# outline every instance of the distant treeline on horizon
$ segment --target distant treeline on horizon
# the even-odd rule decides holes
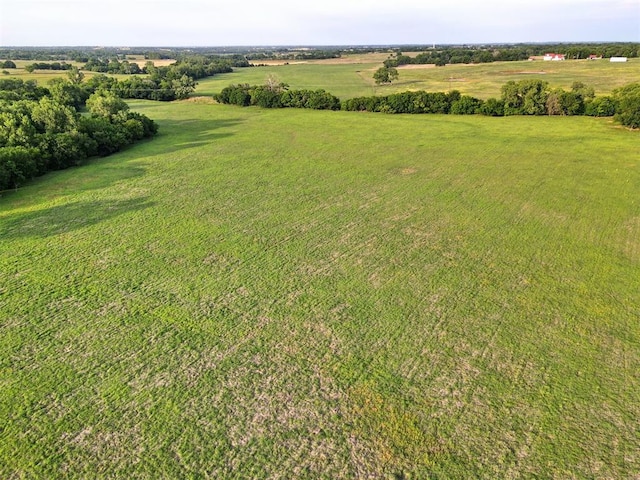
[[[356,45],[316,46],[219,46],[185,47],[92,47],[88,46],[74,47],[0,47],[0,59],[44,61],[73,61],[85,63],[92,59],[115,58],[125,60],[129,56],[143,56],[146,60],[177,59],[192,55],[242,55],[248,60],[289,59],[315,59],[338,58],[344,55],[359,53],[388,53],[397,56],[404,52],[431,52],[430,59],[446,58],[455,60],[447,63],[482,63],[495,61],[525,60],[531,56],[542,55],[549,52],[563,54],[572,59],[586,58],[591,54],[605,57],[624,56],[632,58],[640,56],[640,42],[599,42],[555,43],[506,43],[462,44]]]

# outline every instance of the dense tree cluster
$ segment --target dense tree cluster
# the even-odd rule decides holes
[[[108,91],[121,98],[130,99],[144,99],[162,101],[169,101],[187,98],[195,89],[196,83],[192,78],[185,75],[177,78],[173,75],[168,76],[164,76],[160,73],[155,72],[147,76],[132,76],[129,78],[119,80],[113,77],[105,75],[97,75],[92,77],[81,85],[86,97],[90,94],[96,91]]]
[[[158,67],[158,71],[162,73],[164,76],[175,77],[186,75],[196,80],[202,78],[213,76],[222,73],[231,73],[234,67],[248,67],[249,63],[246,59],[242,58],[224,60],[217,58],[211,58],[200,56],[188,56],[167,67]],[[146,72],[150,73],[150,63],[147,63]]]
[[[156,124],[146,116],[129,111],[127,104],[113,93],[102,90],[87,97],[87,91],[77,83],[79,77],[71,75],[68,81],[59,80],[53,83],[50,89],[39,87],[33,82],[24,82],[18,79],[0,79],[0,190],[18,187],[27,180],[51,170],[56,170],[79,164],[89,157],[109,155],[138,140],[153,136],[157,130]],[[83,105],[85,98],[88,114],[80,114],[78,104]]]
[[[174,66],[187,65],[192,65],[192,70],[200,70],[205,72],[201,77],[194,76],[194,78],[202,78],[202,76],[210,76],[215,74],[228,72],[230,67],[234,67],[241,68],[250,67],[251,65],[245,55],[238,54],[228,55],[198,55],[191,54],[178,56]],[[210,72],[206,72],[207,68]]]
[[[116,58],[107,59],[105,58],[90,58],[83,67],[83,70],[105,73],[116,74],[141,74],[143,71],[136,62],[130,62],[126,60],[120,61]]]
[[[141,99],[145,99],[161,101],[170,101],[187,98],[195,89],[196,83],[191,77],[184,75],[180,77],[170,76],[162,76],[157,74],[153,74],[147,77],[141,77],[135,76],[122,80],[117,80],[113,82],[105,81],[105,84],[110,83],[111,85],[110,89],[113,93],[122,98]]]
[[[447,114],[451,112],[452,106],[455,102],[459,101],[462,96],[459,91],[453,91],[448,93],[419,91],[411,92],[410,91],[383,96],[358,97],[346,100],[342,103],[342,109],[349,111],[363,111],[388,113],[435,114]]]
[[[193,49],[181,48],[137,47],[132,48],[106,47],[95,48],[91,47],[5,47],[0,49],[0,58],[7,58],[15,60],[50,61],[74,61],[84,63],[88,62],[91,58],[110,58],[125,59],[131,56],[144,56],[145,59],[171,59],[180,54],[184,54],[193,53]]]
[[[48,89],[38,86],[36,81],[32,80],[24,81],[22,79],[12,78],[4,78],[0,80],[0,101],[6,101],[4,102],[23,100],[34,100],[36,101],[49,94]]]
[[[239,85],[232,85],[223,89],[220,93],[213,97],[220,103],[244,106],[255,105],[265,108],[304,108],[320,110],[339,110],[341,106],[339,99],[324,90],[289,90],[286,84],[271,83],[266,85],[256,86],[251,86],[247,84]]]
[[[183,56],[170,66],[155,67],[153,61],[147,61],[141,69],[137,63],[119,59],[115,57],[107,58],[95,58],[89,59],[82,69],[101,73],[120,74],[153,74],[158,73],[163,76],[176,76],[187,75],[195,79],[203,78],[222,73],[228,73],[232,71],[232,67],[246,67],[251,66],[244,56],[230,56],[225,58],[218,56],[211,57],[199,56]]]
[[[138,76],[132,75],[128,78],[119,80],[105,75],[96,75],[80,85],[84,75],[75,67],[69,66],[69,81],[53,80],[50,89],[53,93],[59,92],[61,96],[71,95],[75,97],[73,104],[75,108],[80,107],[89,96],[97,90],[110,91],[121,98],[144,99],[163,101],[169,101],[187,98],[195,89],[196,83],[191,75],[200,75],[196,69],[190,69],[191,64],[172,65],[168,67],[156,67],[149,61],[144,69],[149,74],[145,76]],[[227,72],[233,69],[228,66],[223,66],[218,69]],[[35,82],[25,82],[23,88],[31,85],[35,88]],[[0,95],[7,95],[5,90]],[[121,66],[125,62],[119,62]],[[207,72],[213,72],[213,68]]]
[[[193,56],[184,58],[171,65],[156,67],[152,61],[148,61],[141,70],[137,64],[125,61],[121,62],[116,59],[102,60],[92,60],[84,67],[98,71],[105,71],[111,73],[143,73],[147,76],[137,76],[133,75],[129,78],[118,80],[111,78],[101,78],[95,81],[100,82],[100,88],[112,91],[121,98],[144,99],[163,101],[169,101],[187,98],[195,89],[196,84],[195,79],[211,76],[221,73],[229,73],[233,71],[232,66],[240,64],[247,66],[248,62],[244,59],[237,59],[237,62]]]
[[[120,61],[117,57],[105,58],[90,58],[82,69],[96,72],[114,74],[150,74],[174,78],[186,75],[194,79],[200,79],[222,73],[228,73],[232,71],[232,67],[249,67],[249,62],[242,56],[234,56],[226,58],[219,57],[191,56],[183,56],[172,65],[159,67],[155,67],[152,61],[147,61],[144,67],[140,67],[137,63],[126,60]]]

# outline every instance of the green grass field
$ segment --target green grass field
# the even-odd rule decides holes
[[[236,68],[233,73],[223,74],[199,80],[196,95],[210,95],[217,93],[230,84],[247,83],[254,85],[264,84],[267,77],[271,75],[295,89],[324,89],[341,98],[349,98],[366,95],[374,95],[379,89],[374,83],[372,76],[375,69],[380,66],[376,64],[338,64],[303,63],[299,64],[279,65],[247,68]]]
[[[450,65],[443,67],[399,68],[399,81],[387,86],[376,86],[372,77],[376,69],[380,67],[382,63],[332,64],[314,63],[296,64],[238,69],[231,73],[200,80],[196,94],[207,95],[217,93],[226,86],[239,83],[260,84],[271,74],[296,89],[312,89],[323,88],[343,99],[359,96],[381,95],[411,90],[442,91],[458,90],[463,93],[485,99],[492,97],[499,98],[501,86],[511,80],[518,81],[528,77],[548,81],[551,87],[562,87],[568,91],[575,80],[593,86],[598,95],[609,94],[615,88],[637,81],[640,77],[640,59],[630,59],[629,63],[611,64],[608,60],[586,61],[545,62],[541,61],[507,62],[473,65]]]
[[[0,199],[0,478],[13,478],[636,478],[640,470],[640,275],[640,163],[637,134],[595,118],[414,116],[242,108],[187,102],[168,104],[137,102],[132,106],[160,122],[160,137],[80,168],[50,174]]]

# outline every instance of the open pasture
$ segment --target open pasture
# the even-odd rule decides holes
[[[390,57],[390,53],[381,52],[364,53],[342,54],[340,58],[317,59],[297,59],[289,60],[285,59],[269,60],[253,60],[252,63],[271,66],[289,64],[312,64],[319,65],[354,64],[376,64],[381,63]]]
[[[619,87],[636,81],[640,76],[640,59],[630,59],[628,63],[613,64],[607,59],[593,61],[583,60],[571,60],[558,62],[542,61],[500,62],[489,64],[463,65],[449,65],[442,67],[411,65],[399,68],[400,80],[389,87],[388,92],[412,90],[443,91],[457,89],[464,93],[484,99],[500,96],[500,87],[511,80],[519,81],[525,78],[537,78],[548,82],[552,88],[559,87],[569,90],[573,82],[578,81],[594,87],[597,95],[604,95]]]
[[[609,94],[615,88],[637,81],[640,76],[640,59],[630,59],[628,63],[612,64],[607,60],[589,61],[585,60],[556,62],[532,61],[466,65],[459,64],[436,67],[429,65],[411,65],[398,68],[400,79],[391,85],[374,85],[373,74],[382,63],[322,64],[318,61],[296,64],[237,69],[233,73],[222,75],[199,81],[198,94],[206,95],[217,93],[223,88],[233,83],[263,84],[266,77],[272,74],[295,89],[325,89],[342,99],[377,94],[383,95],[410,90],[443,91],[458,90],[465,94],[484,99],[500,97],[500,87],[511,80],[519,81],[525,78],[536,78],[549,82],[551,87],[562,87],[568,91],[575,80],[594,87],[597,95]]]
[[[640,163],[637,134],[594,118],[413,116],[241,108],[184,101],[171,104],[138,101],[132,106],[160,122],[160,137],[81,168],[50,174],[0,199],[0,478],[151,478],[279,478],[634,478],[639,473],[640,311]]]
[[[341,98],[350,98],[365,95],[373,95],[377,92],[372,76],[379,64],[370,64],[350,63],[344,64],[330,63],[326,64],[308,62],[306,63],[291,63],[287,65],[273,65],[261,67],[235,68],[233,73],[220,74],[213,77],[199,80],[196,91],[196,95],[212,95],[219,92],[228,85],[247,83],[254,85],[264,84],[268,76],[274,76],[282,82],[289,84],[292,89],[324,89]]]

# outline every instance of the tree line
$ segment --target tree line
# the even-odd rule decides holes
[[[114,74],[144,74],[159,75],[163,77],[178,77],[186,75],[196,80],[222,73],[230,73],[234,67],[246,67],[251,66],[244,56],[232,56],[223,58],[219,56],[183,56],[174,63],[168,66],[156,67],[152,61],[148,60],[142,68],[135,62],[130,62],[126,60],[120,60],[116,57],[98,57],[89,59],[81,69],[94,72]]]
[[[81,164],[89,157],[109,155],[132,143],[156,135],[157,127],[154,121],[139,113],[130,111],[128,105],[111,91],[99,89],[93,91],[82,84],[82,74],[75,69],[71,71],[68,80],[57,79],[47,88],[39,86],[33,81],[24,81],[20,79],[0,79],[0,190],[18,187],[28,180],[52,170],[58,170]]]
[[[620,124],[633,128],[640,128],[640,83],[634,83],[617,89],[609,96],[595,96],[594,89],[581,82],[574,82],[568,91],[561,88],[551,88],[547,82],[533,79],[510,81],[501,87],[501,97],[484,100],[461,94],[457,89],[447,93],[441,92],[410,91],[382,96],[357,97],[342,101],[325,90],[289,90],[287,84],[270,82],[261,86],[239,85],[229,85],[213,98],[220,103],[244,106],[256,105],[265,108],[302,108],[393,113],[424,114],[453,114],[464,115],[477,114],[491,116],[530,115],[583,115],[601,117],[614,117]]]
[[[427,45],[422,44],[400,45],[355,45],[279,47],[247,46],[223,47],[134,47],[129,48],[109,47],[94,48],[90,47],[0,47],[0,58],[13,60],[58,61],[75,61],[85,63],[94,58],[114,58],[124,60],[133,55],[142,56],[146,59],[172,59],[195,55],[225,58],[239,56],[249,60],[276,59],[310,59],[337,58],[346,54],[382,52],[441,52],[453,60],[480,58],[488,61],[525,59],[533,55],[541,55],[548,52],[564,53],[570,59],[586,58],[592,54],[605,57],[618,56],[637,57],[640,53],[640,42],[622,42],[588,43],[584,43],[511,44]]]
[[[231,85],[225,88],[218,94],[214,95],[214,99],[219,103],[246,106],[254,105],[266,108],[305,108],[321,110],[339,110],[341,106],[340,99],[322,89],[314,90],[290,90],[287,84],[271,81],[265,85],[251,86],[247,84]]]
[[[141,70],[135,63],[123,62],[113,59],[87,64],[92,68],[102,71],[106,68],[109,73],[141,73],[147,75],[143,77],[133,75],[129,78],[118,80],[112,77],[101,76],[92,78],[89,82],[96,82],[100,84],[100,88],[110,90],[121,98],[134,99],[145,99],[161,101],[170,101],[187,98],[195,89],[197,79],[213,76],[222,73],[233,73],[233,67],[245,67],[250,65],[245,58],[220,59],[215,57],[193,56],[186,56],[167,66],[155,66],[151,60],[147,62]]]
[[[534,79],[510,81],[501,87],[501,97],[484,100],[462,94],[455,90],[448,93],[419,91],[398,93],[385,96],[359,97],[346,100],[342,103],[342,110],[393,113],[479,114],[490,116],[531,115],[584,115],[602,117],[613,116],[620,124],[633,128],[640,128],[640,83],[631,84],[617,89],[609,96],[595,96],[594,89],[580,82],[574,82],[568,91],[561,88],[550,88],[548,82]]]
[[[30,73],[36,70],[55,70],[53,71],[70,70],[72,67],[72,65],[64,62],[37,62],[32,64],[27,65],[24,67],[25,71],[30,72]]]
[[[614,56],[625,56],[631,58],[638,57],[640,53],[640,44],[634,43],[614,43],[610,44],[562,44],[495,46],[471,46],[467,47],[453,46],[444,46],[423,51],[413,56],[406,55],[399,49],[383,62],[386,67],[394,67],[412,64],[434,64],[439,67],[448,64],[463,64],[486,63],[505,61],[519,61],[526,60],[532,56],[539,56],[551,51],[561,54],[565,54],[568,59],[587,59],[591,54],[607,58]]]

